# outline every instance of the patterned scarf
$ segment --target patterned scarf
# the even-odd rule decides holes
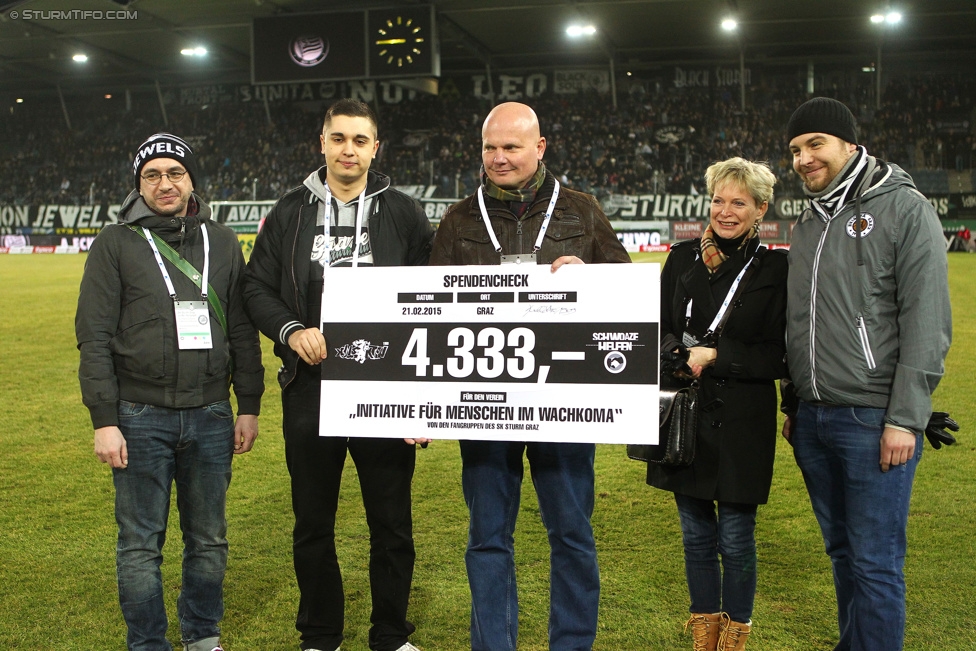
[[[546,167],[540,160],[538,170],[524,187],[512,190],[499,187],[490,180],[482,167],[481,175],[485,193],[489,196],[502,201],[528,204],[534,200],[537,192],[542,186],[546,176]]]
[[[721,248],[714,233],[710,223],[706,227],[700,242],[701,258],[711,276],[729,257]],[[736,250],[741,250],[749,243],[752,238],[758,236],[761,219],[758,219],[748,233],[743,237]]]
[[[811,200],[811,204],[821,217],[822,221],[827,221],[839,212],[853,195],[860,183],[867,164],[867,155],[866,150],[863,146],[859,146],[854,154],[828,186],[819,192],[811,192],[803,185],[803,192]]]

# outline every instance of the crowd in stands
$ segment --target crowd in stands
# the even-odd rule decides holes
[[[325,106],[320,103],[223,103],[206,106],[168,106],[166,123],[154,95],[133,95],[128,111],[120,98],[85,104],[47,99],[20,105],[0,120],[0,204],[117,203],[134,187],[130,167],[133,145],[156,131],[169,131],[188,138],[198,153],[198,191],[209,200],[274,199],[301,181],[322,162],[317,136]],[[549,95],[528,102],[537,109],[548,144],[545,163],[567,186],[595,194],[692,194],[704,192],[703,171],[710,163],[736,155],[768,162],[779,180],[776,196],[800,196],[799,188],[783,138],[783,128],[794,108],[806,98],[794,79],[789,83],[763,82],[749,88],[748,107],[741,111],[737,88],[651,88],[635,82],[619,91],[616,111],[605,94]],[[861,141],[876,155],[911,170],[972,170],[976,165],[976,144],[972,129],[976,97],[976,80],[947,75],[894,78],[887,83],[881,110],[874,111],[869,84],[824,93],[846,102],[861,118]],[[480,163],[480,124],[492,104],[473,98],[425,96],[395,104],[378,104],[382,146],[374,168],[389,174],[397,185],[434,185],[436,197],[462,197],[478,184]]]

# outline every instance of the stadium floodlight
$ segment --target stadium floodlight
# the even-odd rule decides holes
[[[81,63],[87,62],[88,58],[86,54],[81,53],[80,53],[73,55],[72,59],[76,62]]]
[[[889,25],[895,25],[901,22],[903,15],[897,11],[889,11],[883,14],[881,13],[876,13],[870,17],[871,23],[878,25],[885,23]]]
[[[22,98],[18,98],[15,100],[17,104],[21,104],[24,103],[24,99]]]
[[[596,34],[596,27],[593,25],[571,25],[566,28],[566,34],[571,37],[576,38],[584,36],[592,36]]]
[[[722,29],[728,32],[733,31],[737,29],[737,21],[732,18],[726,18],[722,20],[721,25]]]
[[[207,49],[201,46],[190,48],[185,48],[181,50],[181,54],[185,56],[192,56],[203,57],[208,53]]]

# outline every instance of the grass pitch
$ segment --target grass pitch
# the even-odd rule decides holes
[[[117,603],[114,565],[115,529],[111,472],[92,455],[92,429],[79,395],[73,321],[79,283],[86,256],[0,255],[0,331],[4,350],[0,360],[0,439],[5,453],[0,457],[0,649],[124,649],[125,630]],[[962,425],[958,445],[935,452],[926,444],[912,499],[907,560],[908,614],[906,650],[976,649],[976,629],[967,607],[976,592],[976,516],[973,509],[976,358],[973,351],[976,303],[970,280],[976,276],[976,255],[949,254],[955,340],[934,405],[950,412]],[[600,626],[595,648],[599,651],[690,649],[690,640],[680,631],[688,610],[678,518],[670,495],[643,484],[643,465],[626,459],[622,446],[598,446],[594,525],[602,574]],[[277,364],[265,339],[267,386],[259,438],[253,452],[236,459],[228,506],[230,548],[223,641],[228,651],[298,649],[293,625],[298,596],[292,568],[290,494],[280,429],[280,401],[274,374]],[[831,649],[837,636],[830,566],[790,446],[780,442],[770,503],[758,511],[759,584],[750,649],[760,651]],[[467,520],[460,484],[460,461],[456,442],[444,440],[419,451],[413,500],[417,561],[409,617],[418,627],[412,641],[426,651],[453,651],[467,648],[470,603],[463,562]],[[339,551],[347,595],[345,651],[365,651],[369,624],[368,539],[356,475],[350,462],[344,478],[337,525]],[[546,649],[548,548],[530,481],[525,482],[516,540],[521,601],[520,649],[530,651]],[[174,508],[163,570],[172,621],[179,587],[180,536]],[[170,639],[178,645],[180,632],[171,624]],[[664,255],[639,256],[661,261]]]

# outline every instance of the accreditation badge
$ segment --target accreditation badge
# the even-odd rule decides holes
[[[212,349],[213,345],[208,305],[206,301],[174,301],[175,317],[177,332],[178,346],[180,350],[197,349]]]
[[[536,254],[533,253],[529,254],[523,254],[501,255],[500,258],[500,264],[504,265],[507,264],[537,264],[537,258]]]

